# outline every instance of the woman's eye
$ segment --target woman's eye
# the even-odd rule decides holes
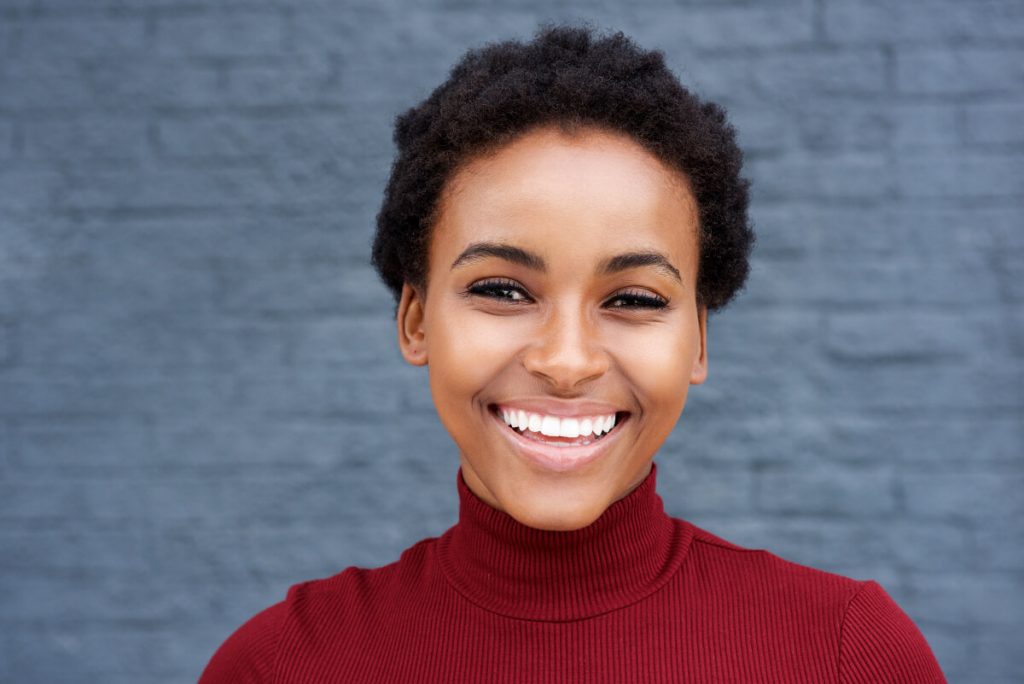
[[[625,292],[615,296],[609,301],[608,308],[619,309],[660,309],[667,307],[667,302],[662,298],[655,296],[638,292]]]
[[[527,302],[529,298],[524,289],[516,283],[509,281],[492,281],[488,282],[477,283],[469,287],[466,292],[469,294],[478,295],[493,299],[506,300],[510,302]]]

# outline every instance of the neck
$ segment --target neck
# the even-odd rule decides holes
[[[661,587],[681,563],[689,538],[684,524],[665,514],[662,499],[655,491],[657,467],[652,461],[650,470],[636,486],[610,505],[593,523],[575,530],[547,530],[530,527],[489,504],[468,487],[461,467],[456,477],[460,503],[459,522],[439,538],[437,547],[441,566],[450,583],[469,600],[493,612],[526,619],[557,621],[574,620],[603,613],[636,602]]]

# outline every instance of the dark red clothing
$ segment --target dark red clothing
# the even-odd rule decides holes
[[[350,567],[331,577],[292,585],[285,599],[252,617],[221,645],[204,671],[199,684],[253,683],[420,682],[579,682],[617,684],[636,682],[945,683],[944,675],[921,632],[877,582],[856,580],[787,561],[765,550],[739,547],[684,520],[667,516],[655,487],[656,463],[647,478],[628,495],[612,504],[592,525],[573,531],[540,530],[523,524],[479,499],[466,485],[460,468],[456,480],[460,504],[459,521],[440,536],[423,539],[403,552],[397,561],[379,568]]]

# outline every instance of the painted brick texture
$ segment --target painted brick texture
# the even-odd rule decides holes
[[[213,651],[245,618],[282,597],[288,585],[355,565],[382,566],[417,540],[443,532],[455,520],[457,453],[432,408],[424,371],[405,366],[395,345],[391,299],[368,265],[373,225],[391,160],[392,117],[428,94],[467,46],[530,33],[540,19],[587,19],[661,50],[686,85],[724,105],[737,126],[753,185],[752,214],[759,240],[747,289],[709,324],[709,381],[692,390],[680,425],[659,454],[659,489],[670,511],[739,544],[769,549],[791,560],[882,584],[924,631],[950,681],[1008,684],[1024,680],[1024,497],[1024,5],[1017,0],[857,0],[549,2],[196,0],[5,0],[0,3],[0,604],[0,682],[194,682]]]

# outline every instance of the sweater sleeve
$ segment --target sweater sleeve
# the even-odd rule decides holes
[[[946,684],[946,680],[933,653],[924,637],[915,624],[880,585],[875,580],[867,580],[850,601],[843,620],[840,639],[839,674],[840,684],[879,684],[883,683],[918,684]]]
[[[286,601],[281,601],[255,614],[226,639],[216,651],[202,673],[198,684],[271,684],[273,677],[273,671],[280,633],[286,611]]]

